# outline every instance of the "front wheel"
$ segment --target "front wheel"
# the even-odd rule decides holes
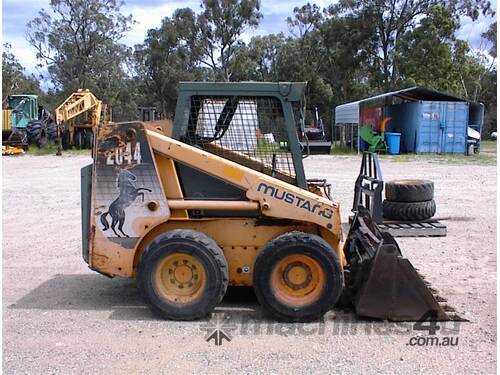
[[[281,320],[295,322],[305,322],[319,319],[328,311],[333,308],[340,296],[343,286],[342,270],[337,256],[328,243],[316,235],[299,232],[291,232],[280,236],[269,242],[258,256],[255,265],[253,275],[255,293],[260,303],[274,316]]]
[[[192,230],[174,230],[160,235],[147,246],[140,260],[137,276],[137,284],[141,293],[156,314],[164,318],[175,320],[193,320],[201,318],[209,314],[222,299],[228,286],[228,265],[223,253],[219,246],[210,238],[203,233]]]

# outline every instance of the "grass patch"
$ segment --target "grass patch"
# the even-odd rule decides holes
[[[461,154],[412,154],[390,155],[378,155],[382,159],[386,159],[398,162],[427,161],[434,163],[454,165],[497,165],[497,156],[496,141],[485,141],[481,143],[481,149],[480,153],[469,156]]]
[[[333,155],[353,155],[357,154],[357,150],[352,150],[351,148],[344,146],[332,146],[330,150],[330,154]]]
[[[482,141],[481,144],[481,153],[492,153],[496,154],[497,152],[497,142],[495,141]]]
[[[57,146],[53,145],[54,144],[50,144],[45,147],[41,148],[40,148],[35,145],[30,145],[26,153],[28,155],[38,156],[49,155],[55,155],[57,151]]]
[[[482,141],[480,153],[470,156],[459,154],[403,154],[397,155],[379,154],[379,158],[384,160],[389,160],[397,162],[403,162],[426,161],[433,163],[456,165],[497,165],[497,142],[488,140],[489,141]],[[332,155],[357,155],[356,151],[344,146],[336,145],[338,146],[332,146],[330,153]]]
[[[56,155],[57,151],[57,145],[50,143],[46,147],[40,148],[35,145],[30,145],[26,153],[28,155],[37,156],[52,155]],[[63,155],[90,155],[90,149],[80,149],[82,150],[74,149],[68,150],[62,150]]]

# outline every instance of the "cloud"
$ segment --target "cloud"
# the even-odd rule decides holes
[[[146,0],[148,1],[142,0],[125,0],[125,7],[138,7],[146,9],[147,8],[156,8],[167,5],[175,8],[173,9],[189,6],[194,7],[190,4],[194,4],[194,6],[199,6],[200,1],[187,0],[186,1],[178,0]]]
[[[134,0],[132,1],[128,1],[122,9],[123,14],[132,14],[134,19],[136,22],[132,27],[131,31],[125,36],[122,42],[130,46],[134,46],[143,42],[149,29],[158,28],[161,24],[162,19],[166,17],[171,17],[174,11],[179,8],[189,7],[196,11],[199,6],[199,1],[195,0],[175,1],[165,1],[155,0],[144,3],[139,0]]]
[[[460,21],[461,25],[460,29],[457,31],[456,36],[459,39],[467,41],[473,49],[488,49],[490,46],[488,42],[482,38],[481,34],[488,30],[490,24],[496,21],[496,17],[486,17],[482,15],[475,21],[473,21],[467,17],[461,17]]]
[[[28,0],[22,1],[8,0],[4,0],[2,6],[2,37],[3,43],[9,43],[12,47],[12,53],[17,57],[21,64],[25,67],[28,74],[37,73],[35,67],[37,63],[35,50],[30,46],[25,37],[26,31],[26,24],[31,20],[36,17],[40,9],[49,7],[49,0]]]
[[[282,13],[290,15],[295,7],[300,7],[307,4],[308,0],[300,0],[278,1],[265,1],[265,0],[261,2],[261,11],[264,15],[274,13]],[[321,8],[325,6],[324,3],[334,3],[331,1],[324,1],[310,1],[308,2],[317,4]]]

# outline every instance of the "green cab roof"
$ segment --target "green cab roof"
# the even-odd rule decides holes
[[[304,96],[307,82],[257,82],[253,81],[241,82],[203,82],[181,81],[179,88],[179,92],[188,93],[191,95],[238,95],[259,96],[265,94],[281,96],[284,99],[290,101],[300,101]]]

